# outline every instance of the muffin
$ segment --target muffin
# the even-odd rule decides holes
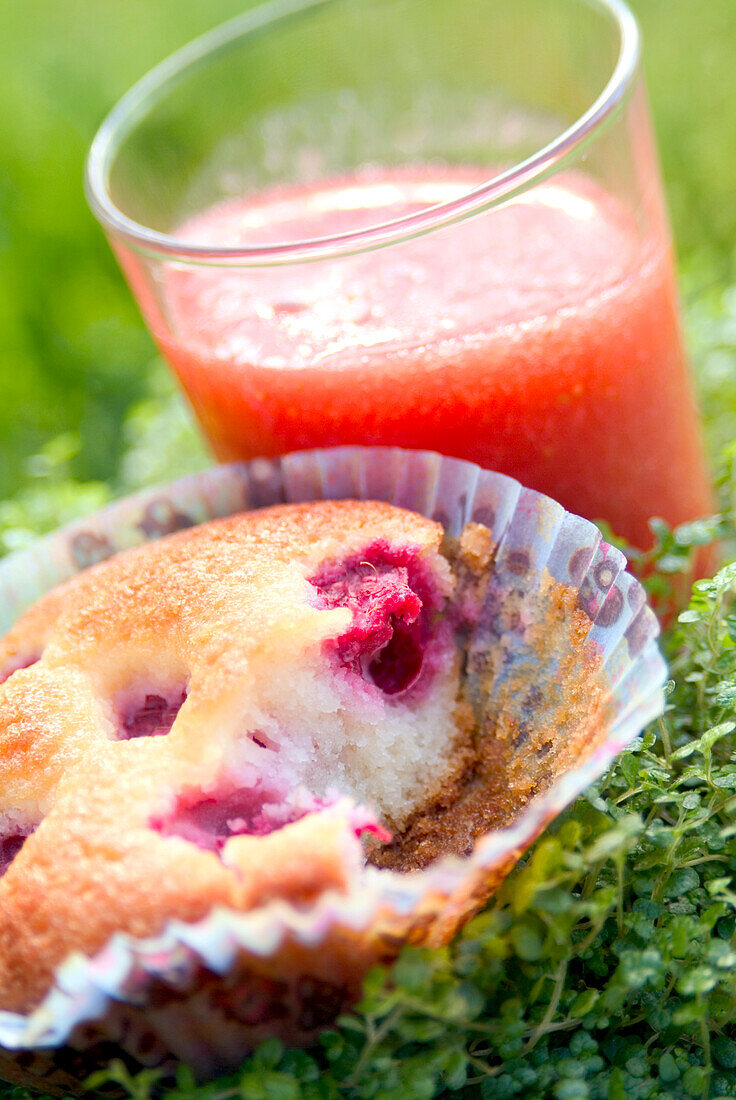
[[[407,872],[447,852],[466,853],[480,833],[509,821],[554,775],[553,760],[576,750],[576,743],[554,744],[560,721],[576,726],[575,737],[590,740],[606,726],[603,686],[592,687],[595,658],[571,644],[589,622],[560,585],[548,595],[559,622],[545,633],[545,646],[562,649],[582,666],[557,706],[566,712],[529,728],[503,704],[490,722],[468,689],[469,635],[483,599],[494,547],[487,528],[470,524],[456,545],[445,544],[441,525],[388,504],[347,501],[278,506],[203,525],[122,554],[83,573],[29,609],[0,646],[0,1006],[25,1013],[40,1003],[58,966],[72,950],[92,956],[119,930],[141,938],[159,932],[169,920],[196,921],[218,906],[247,911],[276,899],[306,907],[327,890],[346,891],[368,864]],[[510,681],[504,694],[527,692],[535,709],[534,687]],[[512,750],[523,739],[527,747],[521,764]]]
[[[77,1092],[84,1075],[116,1053],[135,1066],[188,1064],[202,1077],[235,1065],[267,1035],[306,1044],[358,995],[370,966],[391,961],[404,943],[441,944],[483,903],[546,824],[607,767],[615,754],[661,709],[664,666],[656,646],[656,624],[639,587],[593,526],[509,479],[435,454],[349,448],[220,468],[122,502],[0,564],[0,619],[13,624],[0,648],[0,1076],[57,1093]],[[38,593],[72,576],[21,615]],[[225,517],[174,535],[169,532],[212,517]]]

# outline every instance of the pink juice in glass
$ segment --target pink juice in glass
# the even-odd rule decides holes
[[[582,173],[559,175],[493,211],[404,242],[349,257],[277,267],[170,266],[156,298],[146,287],[131,252],[117,250],[157,340],[176,372],[219,458],[229,460],[339,444],[384,444],[437,450],[507,473],[589,518],[608,520],[615,532],[639,547],[650,544],[648,519],[657,514],[673,525],[707,513],[712,503],[681,340],[669,242],[662,235],[641,233],[624,206]],[[489,176],[472,169],[436,168],[366,170],[351,176],[219,204],[185,222],[176,235],[196,244],[257,246],[333,235],[388,221],[457,197]]]

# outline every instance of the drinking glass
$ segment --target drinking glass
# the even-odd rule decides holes
[[[249,11],[183,48],[147,75],[114,108],[94,139],[87,166],[87,196],[109,239],[153,335],[177,376],[218,459],[229,460],[339,444],[390,444],[441,451],[511,475],[591,519],[604,519],[634,545],[647,546],[654,514],[674,525],[710,511],[711,499],[679,323],[670,239],[640,67],[640,41],[635,19],[620,0],[287,0]]]

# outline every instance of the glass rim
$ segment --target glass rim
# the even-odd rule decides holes
[[[547,177],[599,131],[625,101],[637,75],[642,48],[637,21],[624,0],[577,0],[607,13],[619,31],[619,51],[613,70],[600,94],[574,122],[540,149],[461,195],[392,220],[330,236],[251,246],[218,246],[194,244],[143,225],[128,217],[113,201],[108,185],[112,164],[123,143],[161,92],[172,82],[257,31],[262,31],[288,18],[331,5],[340,0],[270,0],[197,37],[167,57],[136,82],[105,117],[92,142],[85,165],[85,192],[90,209],[106,231],[136,250],[160,258],[196,264],[270,265],[331,258],[393,244],[452,224],[513,199]]]

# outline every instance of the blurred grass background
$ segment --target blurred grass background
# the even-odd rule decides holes
[[[0,4],[2,157],[0,198],[0,498],[18,493],[32,478],[54,466],[77,479],[139,483],[167,473],[154,452],[165,450],[160,434],[168,432],[192,447],[192,464],[202,460],[193,438],[179,424],[156,416],[139,403],[155,393],[154,406],[170,385],[95,220],[87,210],[81,186],[86,150],[100,120],[129,85],[160,59],[196,34],[243,9],[248,0],[65,0],[29,0],[16,4]],[[646,69],[688,304],[689,325],[705,408],[718,402],[724,378],[736,376],[736,293],[725,290],[736,277],[736,0],[631,0],[644,32]],[[120,478],[120,457],[132,447],[126,461],[139,464],[132,476]],[[39,459],[27,460],[59,433],[67,434]]]

